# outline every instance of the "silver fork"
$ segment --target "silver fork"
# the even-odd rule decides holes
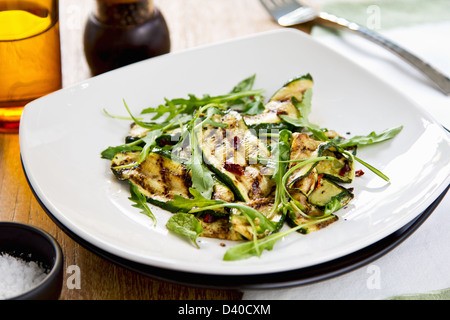
[[[450,94],[450,79],[439,71],[426,62],[377,33],[369,29],[348,20],[334,16],[325,12],[316,12],[313,8],[299,4],[296,0],[259,0],[262,4],[271,15],[276,22],[282,26],[288,27],[311,21],[327,27],[339,28],[354,32],[394,53],[428,77],[437,87],[440,91],[449,96]]]

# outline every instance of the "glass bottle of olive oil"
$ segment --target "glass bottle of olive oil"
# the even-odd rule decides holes
[[[0,0],[0,132],[16,133],[19,129],[21,115],[25,105],[33,100],[62,88],[61,59],[58,9],[59,5],[58,0]]]
[[[90,16],[85,27],[84,38],[84,47],[86,59],[93,75],[97,75],[135,62],[170,52],[170,37],[168,28],[162,13],[154,5],[152,0],[96,0],[96,6],[94,11]]]

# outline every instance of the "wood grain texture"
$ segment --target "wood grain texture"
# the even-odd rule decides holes
[[[61,230],[47,215],[34,197],[29,187],[21,166],[18,134],[0,134],[0,221],[15,221],[29,224],[41,228],[54,236],[62,247],[65,259],[65,273],[61,300],[117,300],[144,300],[211,300],[240,299],[242,295],[239,291],[209,289],[185,286],[155,279],[130,271],[111,263],[82,247]],[[178,51],[198,46],[279,28],[262,8],[257,0],[158,0],[154,3],[164,14],[171,33],[172,51]],[[90,74],[84,57],[82,40],[85,22],[92,9],[93,0],[60,0],[60,22],[63,80],[64,88],[89,78]],[[81,278],[80,288],[71,288],[67,285],[70,280],[69,266],[79,266]]]

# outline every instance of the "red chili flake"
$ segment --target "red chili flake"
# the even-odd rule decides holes
[[[162,147],[169,145],[170,146],[174,145],[174,142],[169,139],[168,139],[165,137],[164,137],[159,140],[159,145]]]
[[[284,110],[277,110],[277,116],[283,115],[287,115],[288,113]]]
[[[321,184],[321,180],[323,176],[323,174],[319,174],[318,177],[316,186],[316,190]]]
[[[360,177],[360,176],[364,175],[364,171],[362,170],[357,170],[356,172],[355,170],[355,175],[356,177]]]
[[[244,171],[242,166],[238,164],[230,163],[225,163],[224,165],[224,169],[230,172],[238,175],[241,176],[244,174]]]
[[[205,222],[208,223],[212,223],[214,220],[214,216],[212,214],[208,213],[206,213],[204,219]]]
[[[340,176],[345,176],[346,173],[350,171],[351,171],[351,169],[347,162],[345,162],[345,164],[341,169],[339,173]]]
[[[235,150],[237,150],[239,148],[240,144],[240,138],[237,136],[236,135],[233,139],[232,145]]]

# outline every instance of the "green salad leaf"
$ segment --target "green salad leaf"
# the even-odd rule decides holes
[[[338,138],[336,140],[337,145],[343,148],[357,146],[365,146],[385,141],[394,138],[403,128],[403,126],[399,126],[393,128],[387,129],[379,133],[373,131],[369,134],[364,136],[360,135],[361,136],[355,136],[349,139],[342,140]]]
[[[136,208],[141,209],[141,213],[148,216],[149,217],[153,220],[155,225],[156,225],[156,219],[153,213],[148,206],[146,197],[140,192],[138,187],[134,184],[131,182],[129,182],[130,186],[130,191],[131,197],[127,198],[130,200],[135,203],[132,206]]]
[[[122,152],[137,151],[141,151],[142,147],[137,144],[141,144],[141,140],[137,140],[137,141],[127,144],[125,144],[113,147],[109,147],[101,152],[101,158],[105,159],[112,160],[117,153]]]
[[[321,223],[330,219],[334,217],[328,216],[321,219],[316,220],[303,224],[299,225],[288,230],[283,232],[274,233],[264,238],[260,239],[239,244],[227,250],[222,260],[233,261],[247,259],[253,257],[258,257],[262,254],[263,250],[272,250],[276,242],[280,240],[290,234],[295,232],[300,229],[315,224]]]
[[[257,115],[263,113],[266,107],[263,101],[263,90],[254,90],[255,74],[239,82],[228,94],[199,96],[189,93],[186,98],[165,99],[163,104],[143,109],[140,115],[148,115],[152,120],[146,121],[132,114],[125,101],[122,100],[129,117],[114,116],[105,111],[110,118],[134,121],[136,125],[146,129],[144,136],[127,138],[126,142],[135,141],[115,146],[111,146],[101,152],[101,158],[112,160],[119,152],[138,152],[139,156],[135,162],[112,168],[115,170],[135,167],[145,161],[151,152],[158,152],[171,159],[182,164],[189,172],[191,185],[189,191],[192,197],[186,198],[176,195],[165,203],[179,212],[170,217],[166,224],[167,229],[174,233],[190,240],[198,248],[197,238],[204,232],[202,222],[198,218],[205,212],[219,212],[222,216],[230,212],[239,215],[238,220],[244,222],[246,230],[251,227],[253,239],[228,249],[222,259],[229,261],[240,260],[260,256],[263,252],[272,250],[276,242],[289,234],[336,217],[333,213],[341,209],[343,193],[333,196],[323,207],[310,209],[309,204],[301,203],[304,199],[296,200],[292,189],[287,184],[289,177],[302,166],[336,159],[329,156],[321,156],[307,159],[291,160],[291,143],[293,132],[306,132],[320,142],[326,142],[343,155],[357,161],[388,182],[388,177],[375,167],[356,157],[357,148],[382,142],[393,138],[402,131],[403,126],[394,127],[378,133],[373,131],[366,135],[360,135],[347,139],[340,137],[330,139],[327,130],[310,121],[312,98],[312,89],[308,89],[304,92],[301,101],[291,96],[291,101],[299,113],[299,118],[293,118],[277,112],[277,116],[284,122],[284,129],[279,132],[267,134],[266,139],[270,152],[268,159],[258,158],[258,162],[270,169],[263,174],[270,174],[274,184],[274,202],[270,212],[253,208],[253,204],[241,202],[231,202],[212,199],[215,184],[222,178],[214,175],[210,168],[210,164],[205,164],[199,135],[205,126],[227,128],[227,124],[218,122],[213,116],[219,114],[223,115],[230,111],[236,111],[243,115]],[[148,204],[148,200],[138,186],[129,181],[130,191],[129,200],[133,202],[132,206],[139,209],[141,213],[151,218],[156,225],[156,219]],[[302,215],[307,222],[284,231],[279,230],[285,222],[286,214]],[[278,214],[283,215],[278,223],[271,220]],[[312,210],[321,210],[322,215]]]
[[[183,213],[179,213],[170,217],[166,225],[169,230],[181,236],[189,238],[194,243],[197,248],[200,248],[196,241],[199,235],[203,232],[203,228],[200,221],[192,214]]]
[[[311,112],[312,93],[312,89],[308,88],[304,93],[302,100],[300,101],[294,97],[291,98],[291,100],[294,105],[298,110],[300,114],[299,118],[293,118],[285,115],[281,115],[280,118],[292,125],[299,128],[307,128],[318,140],[323,141],[328,141],[328,139],[324,132],[318,125],[314,124],[309,121],[309,116]]]

